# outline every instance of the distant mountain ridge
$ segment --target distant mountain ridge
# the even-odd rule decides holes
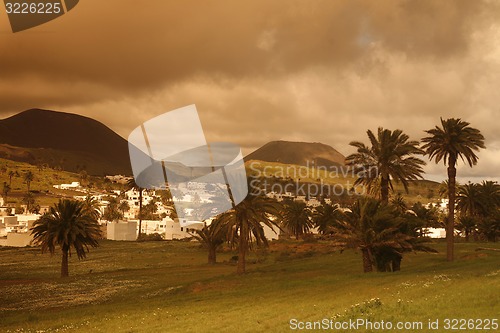
[[[314,166],[324,166],[328,167],[335,166],[345,166],[345,156],[332,147],[328,145],[320,143],[295,142],[285,141],[272,141],[251,153],[245,157],[245,161],[256,160],[271,162],[276,162],[285,164],[289,164]]]
[[[63,164],[64,169],[70,171],[76,171],[84,166],[90,174],[121,174],[132,175],[128,150],[128,142],[105,125],[93,119],[79,115],[42,109],[30,109],[0,121],[0,157],[32,163],[44,163],[54,166],[54,164]]]

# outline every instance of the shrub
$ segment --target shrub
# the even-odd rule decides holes
[[[158,233],[155,233],[151,234],[141,234],[140,239],[140,241],[162,241],[164,240],[162,235]]]

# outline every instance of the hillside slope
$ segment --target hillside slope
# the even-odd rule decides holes
[[[0,121],[0,156],[29,163],[46,163],[52,166],[60,166],[67,170],[74,171],[85,166],[88,172],[93,174],[118,173],[131,175],[127,141],[103,124],[95,120],[79,115],[39,109],[31,109]]]
[[[263,146],[245,157],[245,161],[256,160],[289,164],[314,166],[341,166],[345,164],[345,157],[339,152],[332,147],[321,143],[292,142],[286,141],[272,141]]]

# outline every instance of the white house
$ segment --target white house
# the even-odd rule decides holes
[[[189,221],[185,219],[177,219],[173,220],[168,217],[162,220],[165,222],[165,240],[182,239],[192,237],[192,234],[189,232],[193,232],[196,229],[201,230],[205,226],[205,222],[195,221]]]
[[[72,189],[73,190],[78,189],[80,187],[80,183],[78,182],[72,182],[71,184],[67,184],[53,185],[53,187],[57,189],[68,190]]]

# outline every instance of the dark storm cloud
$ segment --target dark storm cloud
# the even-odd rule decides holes
[[[3,81],[30,75],[48,80],[96,82],[131,90],[135,92],[195,75],[224,76],[237,77],[279,75],[300,71],[311,66],[326,65],[346,65],[365,55],[365,44],[380,40],[388,49],[405,52],[410,57],[420,56],[443,57],[455,56],[466,51],[470,34],[479,22],[475,22],[489,7],[478,1],[284,1],[253,1],[249,2],[231,1],[152,1],[142,2],[122,0],[88,0],[79,4],[78,9],[47,25],[18,34],[1,33],[0,69]],[[3,28],[7,30],[5,16]]]
[[[367,128],[374,130],[379,126],[404,129],[414,140],[424,136],[423,130],[437,125],[440,116],[465,118],[485,133],[489,150],[484,153],[479,166],[470,172],[500,176],[500,136],[495,118],[500,114],[497,88],[500,84],[500,49],[499,6],[493,1],[395,1],[332,1],[177,1],[85,0],[68,14],[48,24],[17,34],[9,33],[6,16],[0,20],[0,114],[11,114],[27,108],[41,107],[82,114],[100,120],[125,137],[143,121],[167,111],[193,103],[197,105],[209,141],[231,141],[242,145],[247,153],[270,140],[320,141],[331,145],[347,155],[353,150],[347,144],[353,140],[364,140]],[[442,166],[428,165],[429,172],[443,173]]]

